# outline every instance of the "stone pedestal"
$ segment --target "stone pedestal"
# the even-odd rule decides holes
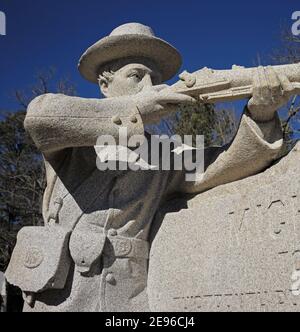
[[[156,232],[152,245],[150,257],[148,288],[151,311],[300,311],[300,142],[289,154],[263,173],[229,184],[223,185],[198,195],[191,199],[174,201],[161,210],[156,221]]]

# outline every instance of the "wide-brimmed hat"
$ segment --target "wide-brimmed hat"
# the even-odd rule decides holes
[[[162,76],[162,81],[167,81],[175,75],[181,66],[181,55],[175,48],[165,41],[156,37],[150,27],[137,23],[128,23],[118,27],[112,31],[110,35],[100,40],[86,50],[86,52],[81,56],[78,67],[81,74],[84,78],[94,83],[98,82],[99,73],[104,65],[114,60],[133,57],[141,57],[150,59],[155,62]]]

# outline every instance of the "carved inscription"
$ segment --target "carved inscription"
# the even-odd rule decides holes
[[[257,311],[272,310],[280,310],[284,307],[292,307],[299,311],[300,301],[300,297],[294,295],[292,290],[262,290],[260,291],[249,291],[242,293],[207,294],[201,295],[175,297],[171,300],[176,301],[176,306],[179,306],[181,310],[208,311],[220,311],[224,310],[239,311],[247,310],[251,305],[252,311],[254,307]]]
[[[215,261],[220,267],[214,268],[210,276],[205,276],[205,284],[199,278],[199,289],[212,289],[216,281],[215,292],[184,296],[173,296],[172,301],[176,302],[175,307],[179,307],[183,310],[208,311],[240,311],[255,310],[259,311],[280,310],[299,310],[300,302],[300,208],[299,195],[292,193],[288,195],[270,197],[265,195],[258,196],[258,200],[245,205],[245,199],[234,209],[227,211],[227,217],[222,222],[226,223],[226,227],[221,228],[225,233],[224,237],[230,239],[228,242],[222,241],[223,251],[217,249]],[[232,291],[224,292],[224,283],[228,285]],[[233,265],[226,270],[224,259]],[[234,275],[232,284],[227,271],[233,271],[231,277]],[[247,288],[252,284],[254,285],[252,289]],[[218,283],[219,279],[224,281]],[[210,258],[203,258],[209,261]],[[217,225],[221,224],[217,220]]]

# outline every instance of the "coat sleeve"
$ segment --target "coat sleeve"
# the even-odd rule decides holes
[[[66,96],[61,94],[46,94],[36,98],[29,104],[24,124],[26,131],[30,134],[36,145],[43,153],[54,152],[70,147],[92,146],[96,144],[97,138],[101,135],[112,135],[118,143],[120,126],[126,127],[128,137],[135,135],[143,135],[144,131],[144,125],[138,110],[129,97],[123,97],[103,99],[87,99],[83,98]]]
[[[205,150],[204,157],[204,162],[205,168],[203,173],[197,175],[194,181],[186,181],[185,173],[177,174],[172,180],[171,191],[177,191],[185,193],[199,193],[217,186],[223,184],[231,182],[256,174],[269,166],[273,161],[279,157],[283,149],[283,139],[282,135],[281,124],[277,114],[274,119],[268,122],[260,123],[254,121],[249,114],[245,113],[242,117],[239,128],[235,137],[231,143],[221,148],[210,148]]]

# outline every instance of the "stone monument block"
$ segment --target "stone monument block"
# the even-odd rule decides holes
[[[150,258],[148,285],[150,308],[154,311],[300,311],[300,147],[299,142],[289,154],[263,173],[238,181],[220,186],[187,200],[181,199],[168,204],[159,213],[156,223],[156,234],[152,243]]]

